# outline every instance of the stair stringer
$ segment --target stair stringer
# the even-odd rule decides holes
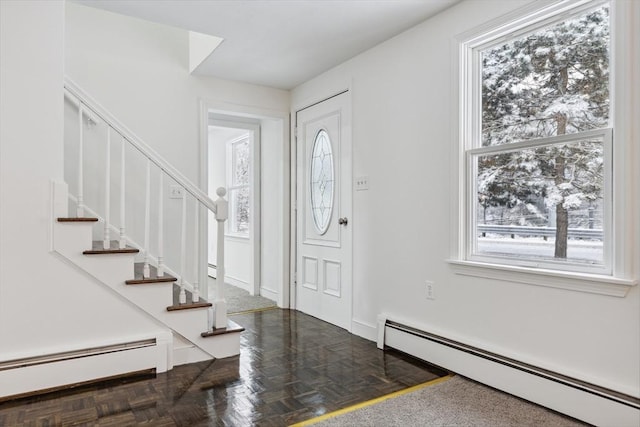
[[[183,337],[209,355],[215,358],[223,358],[238,355],[240,351],[240,333],[230,333],[212,337],[203,338],[200,334],[207,329],[208,319],[207,308],[181,310],[169,312],[165,308],[173,304],[172,282],[137,285],[126,285],[125,280],[133,278],[135,254],[118,254],[84,255],[83,251],[91,247],[94,223],[62,223],[57,221],[57,217],[66,217],[68,209],[66,184],[55,184],[54,188],[53,205],[52,250],[60,255],[129,301],[161,323]]]

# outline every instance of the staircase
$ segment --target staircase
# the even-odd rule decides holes
[[[65,152],[65,168],[72,163],[75,183],[52,183],[52,250],[122,297],[129,304],[144,312],[171,330],[174,337],[174,353],[168,356],[168,370],[175,362],[181,363],[211,358],[223,358],[238,355],[240,350],[240,334],[244,329],[227,318],[224,290],[224,223],[227,218],[228,203],[224,198],[226,191],[220,187],[216,202],[210,198],[70,80],[65,80],[65,99],[77,108],[78,134],[77,161],[71,161]],[[201,237],[207,235],[209,213],[213,214],[218,230],[217,288],[213,298],[208,299],[206,255]],[[106,131],[106,140],[101,142],[101,156],[95,156],[96,148],[86,135],[88,126],[99,126]],[[177,188],[181,198],[181,212],[167,208],[166,195]],[[142,196],[131,201],[133,191],[126,186],[130,182],[138,186],[142,181],[145,187]],[[131,180],[132,169],[127,167],[131,161],[144,162],[146,168]],[[102,185],[98,186],[87,180],[96,173],[96,162],[105,162],[99,172]],[[113,146],[114,137],[121,143],[117,157],[112,154],[119,146]],[[170,238],[171,244],[167,245],[165,234],[172,233],[180,239]],[[114,198],[120,215],[112,215]],[[100,194],[96,196],[84,189],[97,189]],[[193,345],[192,356],[182,355]],[[131,219],[143,212],[144,220]],[[166,256],[167,250],[173,250],[173,258]],[[72,196],[68,189],[73,186],[77,190]],[[119,172],[119,181],[113,172]],[[97,206],[88,206],[92,200]]]

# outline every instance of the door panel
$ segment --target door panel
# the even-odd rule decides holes
[[[297,117],[298,134],[297,143],[297,256],[298,279],[297,288],[297,308],[301,311],[346,329],[351,330],[351,287],[352,239],[351,224],[347,221],[351,216],[351,152],[349,94],[345,93],[298,112]],[[339,218],[347,218],[346,224],[341,224]]]

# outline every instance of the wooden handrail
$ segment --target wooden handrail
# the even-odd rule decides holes
[[[167,161],[133,132],[118,120],[107,110],[103,107],[94,99],[80,88],[69,78],[65,77],[64,85],[65,91],[65,96],[75,104],[81,103],[84,107],[89,109],[92,113],[122,136],[125,140],[181,186],[201,203],[214,213],[216,212],[216,203],[194,184]]]

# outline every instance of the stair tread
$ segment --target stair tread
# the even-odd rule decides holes
[[[88,255],[103,254],[126,253],[138,253],[139,250],[130,246],[126,246],[123,250],[119,248],[119,242],[116,240],[110,240],[110,248],[106,249],[103,248],[103,241],[93,241],[92,245],[92,249],[87,250],[83,251],[83,254]]]
[[[167,307],[167,311],[172,311],[188,309],[194,309],[198,308],[211,307],[213,304],[201,298],[196,302],[193,302],[193,294],[189,291],[185,289],[186,295],[186,303],[182,304],[179,303],[180,286],[178,284],[174,284],[173,289],[173,305]]]
[[[143,273],[144,263],[134,263],[134,279],[126,280],[125,283],[129,285],[139,284],[154,283],[174,282],[178,279],[170,275],[165,272],[163,276],[157,277],[157,269],[155,266],[149,265],[150,271],[150,278],[143,278]]]
[[[201,302],[194,303],[190,303],[188,302],[184,304],[180,304],[169,306],[167,307],[167,311],[173,311],[200,308],[211,307],[212,305],[213,304],[205,301],[199,301]]]
[[[60,217],[56,219],[59,222],[97,222],[99,218],[89,217]]]
[[[244,332],[245,328],[232,321],[228,319],[226,328],[220,328],[214,329],[210,331],[202,332],[201,335],[203,337],[208,337],[226,334]]]

